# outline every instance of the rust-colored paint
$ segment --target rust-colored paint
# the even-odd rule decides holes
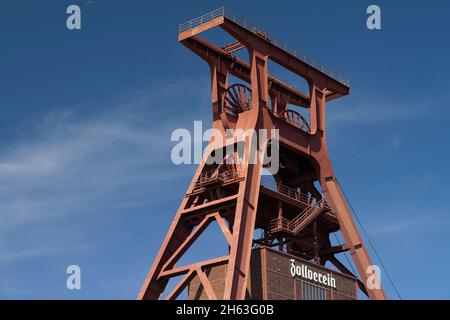
[[[257,151],[250,148],[251,139],[246,141],[246,153],[255,152],[259,160],[254,164],[242,164],[231,168],[223,164],[212,167],[203,160],[198,167],[138,296],[138,299],[160,299],[170,277],[186,275],[166,298],[175,299],[194,277],[198,276],[209,298],[216,298],[204,270],[213,266],[227,264],[223,299],[245,299],[248,280],[252,245],[256,243],[271,247],[276,247],[300,258],[319,262],[323,265],[328,261],[338,266],[343,272],[350,273],[336,258],[336,253],[348,250],[358,270],[360,288],[372,299],[387,299],[384,290],[367,288],[365,284],[368,276],[366,270],[372,264],[333,172],[326,141],[325,103],[350,93],[348,86],[272,43],[261,33],[247,28],[224,16],[212,16],[212,18],[180,33],[179,41],[207,62],[211,71],[213,118],[212,127],[225,133],[225,129],[278,129],[280,146],[286,165],[275,177],[278,190],[272,191],[260,186],[263,166],[259,156],[264,154],[266,143],[259,143]],[[229,255],[180,267],[176,266],[177,261],[201,233],[213,221],[217,221],[229,245]],[[226,99],[229,73],[251,84],[252,105],[236,115],[230,115],[223,111],[224,104],[231,103]],[[308,81],[309,93],[302,92],[268,74],[268,63],[270,59]],[[218,26],[239,42],[227,47],[217,46],[199,37],[199,33]],[[287,112],[290,104],[310,109],[309,124],[293,112]],[[346,243],[341,248],[332,247],[328,236],[337,230],[341,231]],[[244,47],[249,53],[249,64],[230,54]],[[232,139],[224,141],[210,141],[206,153],[226,146]],[[254,242],[254,228],[262,228],[266,235]],[[300,224],[295,209],[310,219]],[[316,180],[320,182],[322,192],[318,191],[312,183]],[[267,287],[266,279],[262,279],[262,286]],[[306,199],[317,199],[313,204]],[[296,125],[297,120],[302,122],[301,126]]]

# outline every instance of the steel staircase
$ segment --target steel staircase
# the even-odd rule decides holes
[[[291,220],[288,226],[289,230],[295,235],[299,233],[305,227],[311,222],[321,213],[327,209],[325,208],[326,200],[322,199],[314,205],[313,203],[309,206],[295,218]]]
[[[281,231],[287,232],[293,235],[297,235],[310,223],[315,219],[323,212],[330,212],[332,215],[328,202],[324,198],[317,202],[315,201],[312,203],[296,217],[290,221],[284,218],[277,218],[271,221],[270,226],[271,233],[275,233]]]

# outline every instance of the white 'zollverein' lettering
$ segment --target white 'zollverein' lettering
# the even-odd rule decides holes
[[[329,287],[336,288],[336,282],[335,278],[328,273],[327,274],[323,274],[312,270],[307,267],[305,264],[295,265],[295,261],[294,259],[290,259],[291,263],[291,267],[290,271],[292,276],[298,276],[324,285]]]

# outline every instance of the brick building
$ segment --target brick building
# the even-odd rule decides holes
[[[248,283],[247,299],[290,300],[352,300],[357,299],[357,282],[355,278],[349,276],[285,253],[266,247],[262,247],[252,250],[250,276]],[[221,299],[223,295],[226,272],[226,265],[220,265],[204,270],[217,297]],[[188,295],[190,300],[208,299],[197,276],[191,280],[188,290]]]

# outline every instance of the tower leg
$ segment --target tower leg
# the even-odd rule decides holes
[[[159,299],[164,291],[169,279],[158,279],[164,265],[171,256],[182,243],[184,239],[188,236],[191,230],[184,226],[180,221],[180,216],[178,213],[173,221],[164,241],[145,281],[137,297],[138,300],[155,300]]]
[[[212,290],[203,271],[212,265],[227,264],[227,274],[224,291],[223,299],[245,299],[249,271],[250,259],[254,235],[254,230],[262,169],[259,152],[250,147],[252,138],[246,148],[247,159],[251,158],[247,155],[252,152],[255,154],[256,164],[248,163],[243,164],[238,176],[239,185],[235,194],[217,198],[197,205],[192,200],[192,190],[197,183],[204,166],[200,165],[192,181],[187,195],[182,202],[156,258],[138,296],[138,299],[159,299],[164,291],[168,281],[172,277],[185,274],[184,278],[169,295],[171,299],[176,298],[189,283],[192,278],[197,275],[201,281],[209,298],[216,299],[216,295]],[[229,245],[229,252],[227,256],[219,257],[186,266],[176,267],[176,263],[198,237],[214,219],[218,223]],[[232,221],[232,232],[227,225],[222,215],[225,210],[228,221]],[[195,228],[192,222],[192,217],[196,217]]]
[[[167,284],[168,279],[159,279],[159,277],[165,264],[177,250],[192,231],[193,227],[189,227],[182,222],[182,216],[183,208],[187,205],[188,198],[185,196],[174,218],[163,242],[140,291],[137,298],[139,300],[145,299],[150,300],[156,300],[160,298]],[[192,190],[193,186],[196,182],[203,168],[204,164],[203,162],[198,168],[191,182],[191,184],[188,190]]]
[[[331,202],[337,215],[340,225],[340,229],[346,242],[350,247],[350,254],[358,270],[359,275],[366,288],[367,293],[370,299],[379,300],[386,300],[387,298],[383,289],[379,282],[379,279],[377,280],[379,285],[373,288],[368,285],[368,281],[371,274],[368,274],[368,270],[372,266],[372,262],[364,245],[358,231],[348,207],[341,189],[339,185],[334,177],[330,177],[325,179],[326,188],[325,188],[327,196]]]
[[[230,250],[230,257],[227,269],[227,274],[224,293],[224,299],[239,300],[245,299],[253,239],[259,192],[260,181],[262,170],[262,164],[247,164],[246,178],[243,185],[240,189],[237,203],[233,228],[233,235]]]

